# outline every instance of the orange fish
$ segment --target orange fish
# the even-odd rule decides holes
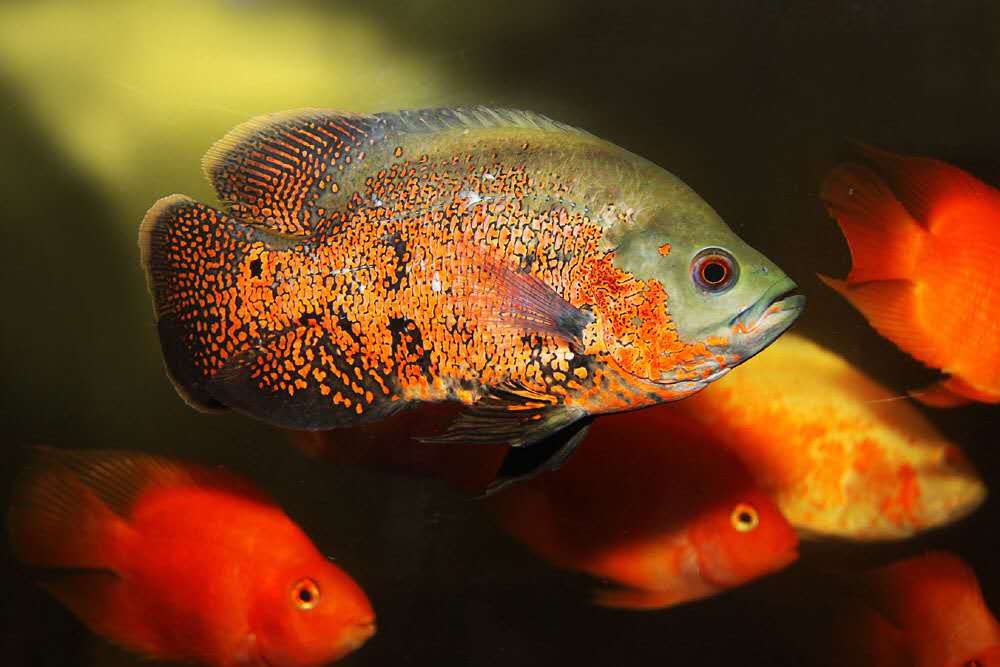
[[[39,456],[19,480],[8,516],[10,536],[16,557],[39,573],[40,583],[99,635],[143,655],[160,659],[194,661],[213,667],[316,667],[341,657],[362,645],[374,633],[374,615],[366,595],[348,575],[327,560],[274,502],[244,480],[224,472],[123,451],[65,451],[39,447]]]
[[[994,289],[1000,280],[1000,263],[996,262],[1000,222],[1000,192],[955,167],[933,159],[897,155],[872,148],[863,149],[868,164],[844,164],[833,171],[824,182],[821,195],[831,215],[836,219],[849,243],[853,265],[845,281],[820,277],[857,307],[879,333],[923,363],[950,376],[928,389],[912,392],[913,396],[926,404],[945,407],[974,401],[1000,403],[1000,290]]]
[[[686,421],[666,419],[650,410],[610,416],[595,423],[585,445],[564,466],[553,473],[511,486],[486,501],[510,534],[557,567],[579,571],[613,581],[621,587],[595,593],[597,604],[633,609],[657,609],[711,596],[785,567],[797,557],[797,536],[770,499],[754,486],[746,470],[703,430]]]
[[[956,445],[945,438],[910,402],[894,400],[895,394],[872,380],[842,357],[799,335],[787,334],[740,369],[690,399],[650,410],[689,417],[741,458],[760,487],[774,498],[786,518],[799,530],[809,534],[859,540],[898,539],[961,519],[980,505],[986,495],[986,487]],[[664,429],[673,421],[667,414]]]
[[[1000,665],[1000,625],[987,606],[974,572],[958,557],[944,552],[931,552],[878,569],[867,575],[859,588],[865,605],[852,607],[835,626],[838,636],[834,638],[845,654],[843,663],[865,667],[995,667]]]
[[[371,422],[420,404],[454,400],[467,408],[437,440],[466,443],[512,445],[510,467],[524,474],[544,469],[573,449],[592,417],[683,398],[700,389],[765,347],[791,325],[804,306],[804,296],[787,296],[796,286],[778,267],[735,235],[708,204],[671,173],[607,141],[532,112],[474,107],[361,115],[310,108],[257,118],[237,127],[208,151],[202,166],[222,202],[222,211],[177,194],[160,200],[147,212],[140,231],[140,248],[153,300],[165,365],[181,396],[202,410],[232,409],[282,427],[319,431]],[[550,437],[560,442],[547,459],[523,450]]]

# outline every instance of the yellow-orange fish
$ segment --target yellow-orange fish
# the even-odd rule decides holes
[[[359,115],[312,109],[260,117],[236,128],[207,153],[203,167],[224,205],[221,211],[178,194],[155,203],[142,222],[140,242],[168,372],[183,397],[201,410],[229,408],[281,426],[311,430],[349,426],[380,419],[418,402],[457,401],[469,407],[438,440],[514,445],[508,470],[522,475],[545,468],[571,451],[592,416],[683,398],[707,385],[772,342],[800,314],[804,298],[786,295],[796,286],[780,269],[737,237],[702,199],[669,172],[609,142],[533,113],[477,107]],[[547,457],[518,449],[551,436],[562,441]]]
[[[958,448],[944,438],[912,405],[900,400],[839,356],[800,336],[787,335],[734,373],[690,399],[654,410],[681,412],[702,424],[705,430],[721,440],[747,464],[759,485],[773,497],[789,521],[803,532],[861,540],[896,539],[954,521],[980,506],[987,490]]]

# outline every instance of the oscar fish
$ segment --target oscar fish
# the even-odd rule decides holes
[[[212,667],[318,667],[358,649],[374,632],[374,614],[366,594],[348,574],[326,559],[296,524],[267,496],[249,482],[230,473],[135,452],[117,451],[73,451],[38,448],[36,460],[20,476],[9,510],[8,528],[14,553],[49,591],[96,633],[146,657],[178,661],[193,661]]]
[[[858,309],[876,330],[919,361],[948,375],[931,387],[910,392],[915,399],[932,406],[947,407],[975,402],[1000,403],[1000,325],[1000,293],[995,289],[1000,273],[996,257],[1000,219],[1000,192],[954,166],[929,158],[899,155],[864,146],[865,163],[847,163],[836,168],[823,183],[821,197],[847,238],[853,265],[845,280],[820,277]]]
[[[454,400],[468,407],[436,440],[513,445],[500,476],[517,477],[556,465],[573,450],[594,415],[634,409],[687,397],[763,349],[793,323],[805,303],[786,274],[732,232],[709,205],[671,173],[607,141],[533,112],[476,107],[359,115],[312,108],[258,117],[234,129],[207,152],[202,166],[223,204],[219,209],[177,194],[157,201],[142,221],[139,241],[167,372],[186,401],[201,410],[231,409],[278,426],[318,431],[364,423],[422,403]]]

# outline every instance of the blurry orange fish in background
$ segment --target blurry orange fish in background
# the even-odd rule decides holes
[[[973,402],[1000,403],[1000,267],[1000,192],[957,168],[930,158],[902,156],[868,147],[862,150],[868,164],[844,164],[834,170],[823,183],[821,196],[846,237],[854,264],[845,281],[820,277],[857,307],[877,331],[924,364],[942,371],[950,376],[928,389],[913,392],[914,397],[929,405],[944,407]]]
[[[714,595],[785,567],[797,558],[798,537],[767,495],[755,487],[745,467],[709,433],[687,418],[660,410],[648,409],[599,417],[577,451],[560,469],[508,486],[482,500],[503,529],[537,555],[559,568],[582,572],[614,582],[616,587],[595,592],[594,602],[606,606],[633,609],[658,609]],[[443,443],[407,442],[394,434],[433,428],[433,424],[415,427],[405,419],[362,431],[371,439],[363,443],[327,433],[291,433],[297,447],[339,465],[350,464],[436,478],[465,493],[479,495],[505,456],[507,448]],[[445,421],[449,415],[442,409],[427,419]]]
[[[701,424],[703,431],[722,442],[747,465],[757,484],[775,500],[788,521],[804,534],[859,540],[901,539],[964,517],[983,502],[987,489],[957,447],[946,439],[906,400],[893,400],[895,395],[866,376],[840,356],[796,334],[786,334],[767,349],[716,383],[684,401],[649,409],[654,414],[663,414],[665,435],[676,417],[682,415]]]
[[[974,572],[957,556],[944,552],[931,552],[894,563],[866,574],[855,588],[857,599],[844,609],[831,626],[831,638],[838,663],[860,667],[995,667],[1000,665],[1000,625],[987,606]]]
[[[71,451],[39,448],[36,459],[19,478],[7,520],[14,554],[38,575],[39,582],[99,635],[147,657],[197,662],[214,667],[311,667],[337,659],[361,646],[374,632],[374,615],[366,595],[348,575],[327,560],[274,502],[246,481],[224,472],[137,453],[118,451]]]
[[[661,608],[714,595],[785,567],[797,558],[797,536],[767,495],[756,488],[744,467],[703,431],[682,420],[668,423],[651,409],[600,418],[574,457],[558,470],[506,488],[486,501],[506,531],[555,566],[583,572],[612,581],[621,587],[598,591],[594,599],[600,605],[635,609]]]

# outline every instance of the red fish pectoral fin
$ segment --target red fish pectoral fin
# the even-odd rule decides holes
[[[916,400],[928,406],[942,408],[963,406],[974,402],[991,403],[1000,402],[1000,396],[980,391],[956,377],[950,377],[920,390],[912,390],[908,393]]]
[[[592,595],[592,600],[594,604],[605,607],[622,609],[652,611],[669,607],[689,601],[675,591],[657,592],[623,588],[602,588],[594,591]]]
[[[957,167],[929,158],[899,155],[862,144],[861,149],[866,158],[872,163],[902,204],[923,227],[933,230],[935,223],[935,214],[951,204],[983,198],[998,202],[997,191]]]
[[[845,281],[819,276],[826,284],[839,293],[860,311],[878,333],[918,360],[931,367],[940,368],[946,364],[945,350],[941,350],[928,335],[926,326],[921,320],[918,313],[916,286],[912,281],[903,280],[876,281],[853,285]]]
[[[835,218],[846,238],[852,256],[852,268],[847,280],[852,283],[880,280],[908,279],[912,277],[922,237],[925,232],[896,198],[879,175],[867,167],[848,163],[837,168],[826,178],[822,186],[821,195],[830,215]]]

